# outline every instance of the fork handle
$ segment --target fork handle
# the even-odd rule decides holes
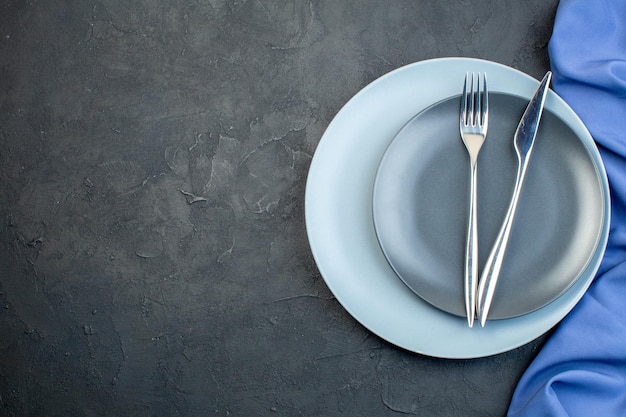
[[[512,227],[526,170],[526,161],[519,163],[515,184],[511,201],[506,215],[493,247],[488,258],[479,282],[477,298],[477,315],[483,328],[486,322],[500,274]]]
[[[466,313],[469,327],[473,327],[476,313],[476,297],[478,281],[478,243],[477,212],[477,165],[476,161],[471,161],[470,172],[470,201],[469,218],[466,245],[464,277],[464,290]]]

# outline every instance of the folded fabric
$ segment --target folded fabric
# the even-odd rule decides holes
[[[609,180],[612,216],[609,238],[605,256],[591,287],[571,313],[563,320],[526,371],[516,388],[508,413],[508,417],[575,416],[626,416],[626,0],[562,0],[558,7],[552,36],[549,45],[550,60],[553,73],[553,89],[569,104],[585,123],[599,147]]]

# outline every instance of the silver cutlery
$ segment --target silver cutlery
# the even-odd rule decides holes
[[[476,308],[481,327],[485,325],[501,270],[519,198],[541,118],[543,109],[551,79],[551,72],[548,72],[541,82],[535,94],[528,105],[521,119],[514,136],[514,146],[518,161],[517,173],[512,198],[506,215],[498,235],[489,256],[479,282]]]
[[[470,195],[469,218],[466,245],[464,279],[464,293],[467,318],[469,327],[473,327],[476,311],[476,296],[478,281],[478,250],[477,217],[477,167],[478,155],[487,135],[488,123],[488,94],[486,78],[486,74],[482,74],[482,83],[480,72],[476,77],[473,72],[472,75],[466,74],[460,109],[460,134],[469,154],[470,164]]]

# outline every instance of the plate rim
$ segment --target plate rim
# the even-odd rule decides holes
[[[529,99],[539,83],[536,79],[518,70],[499,63],[476,58],[446,57],[415,62],[396,69],[372,81],[346,102],[328,125],[318,144],[310,164],[305,191],[305,225],[310,247],[317,266],[326,284],[341,305],[356,320],[374,334],[403,349],[433,357],[453,359],[466,359],[488,356],[514,349],[539,337],[559,322],[577,303],[590,285],[601,262],[606,245],[610,220],[610,211],[608,182],[602,161],[593,139],[580,119],[556,93],[551,91],[545,104],[571,128],[581,140],[591,157],[601,183],[603,195],[603,225],[598,247],[583,276],[558,299],[536,311],[516,318],[498,320],[483,328],[468,329],[464,318],[456,317],[428,305],[434,311],[426,312],[422,301],[394,275],[395,280],[409,292],[414,299],[411,303],[395,283],[385,280],[386,291],[395,293],[372,297],[371,291],[383,288],[377,278],[368,282],[376,287],[366,291],[360,286],[345,287],[345,277],[358,273],[347,264],[348,260],[322,248],[328,237],[323,234],[334,227],[360,229],[365,241],[358,243],[371,252],[371,239],[374,227],[373,222],[362,224],[364,216],[352,223],[337,225],[338,219],[333,217],[333,203],[323,193],[333,178],[324,172],[324,165],[333,159],[333,144],[336,151],[335,133],[351,127],[350,136],[361,132],[363,126],[348,126],[353,112],[361,107],[371,107],[370,98],[391,87],[395,88],[393,94],[407,101],[407,94],[419,93],[430,98],[412,96],[407,108],[397,107],[391,117],[397,131],[420,111],[442,99],[459,93],[450,89],[443,77],[469,70],[494,71],[499,77],[490,76],[491,91],[500,91]],[[385,307],[375,303],[383,297],[396,296],[405,313],[426,315],[425,320],[410,319],[396,312],[384,311],[384,316],[368,313],[362,304],[366,301],[377,307]],[[348,199],[360,199],[366,191],[371,194],[374,182],[348,174],[342,181],[357,186],[358,190],[345,190]],[[366,265],[383,267],[377,263],[386,261],[377,241],[378,252],[365,253],[375,259],[362,259]],[[401,93],[396,91],[402,80],[407,77],[413,79],[418,76],[421,89],[404,87]],[[425,341],[422,333],[427,330],[435,335],[436,341]],[[372,155],[379,151],[380,144],[367,144]],[[394,136],[376,139],[386,143],[383,152]],[[504,88],[507,78],[516,82]],[[439,89],[423,83],[425,78]],[[344,248],[336,246],[340,253]],[[404,116],[404,122],[397,126]]]

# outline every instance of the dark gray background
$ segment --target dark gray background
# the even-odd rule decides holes
[[[407,1],[188,0],[180,1],[2,0],[0,12],[0,416],[85,416],[108,415],[163,416],[334,416],[503,416],[516,383],[545,338],[504,354],[478,360],[450,361],[425,357],[398,349],[366,331],[334,299],[316,268],[307,242],[303,204],[307,171],[318,142],[329,122],[346,101],[368,83],[401,65],[433,57],[464,56],[495,60],[540,78],[548,68],[547,48],[557,1]]]

